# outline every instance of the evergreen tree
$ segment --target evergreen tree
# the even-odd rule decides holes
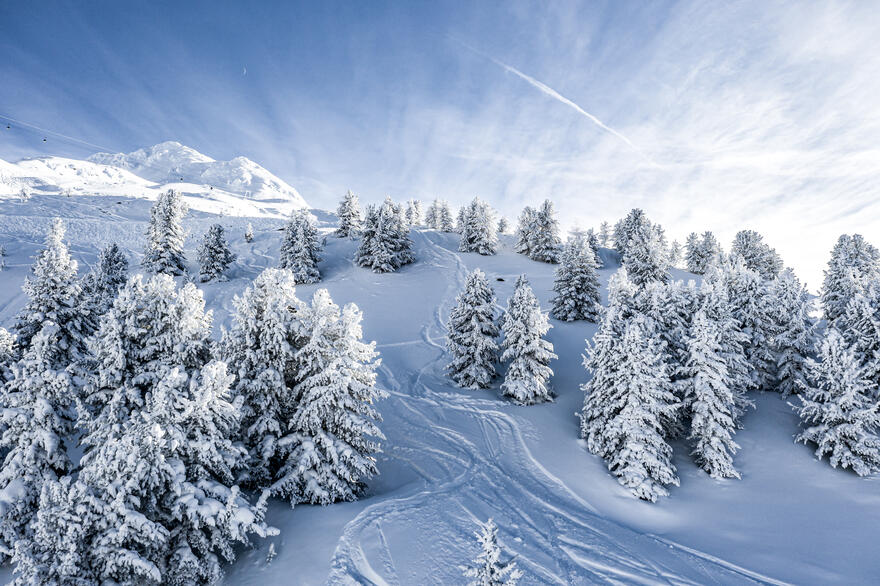
[[[719,260],[719,257],[723,254],[723,250],[715,235],[710,231],[704,231],[702,238],[702,242],[701,249],[703,273],[705,273],[708,268]]]
[[[782,260],[776,251],[763,242],[763,237],[757,232],[750,230],[742,230],[735,235],[730,254],[740,256],[747,268],[758,273],[763,279],[771,280],[779,274],[783,267]]]
[[[867,285],[880,279],[880,251],[869,243],[859,234],[851,236],[845,234],[840,236],[833,249],[824,278],[821,296],[824,317],[829,323],[838,325],[841,329],[845,329],[845,324],[837,324],[851,298],[864,290]]]
[[[504,335],[501,360],[509,364],[501,389],[503,394],[509,397],[517,404],[528,405],[548,401],[552,398],[548,383],[553,372],[548,365],[551,360],[558,358],[553,352],[553,344],[543,338],[551,327],[524,275],[517,280],[513,295],[508,301],[507,311],[503,319],[502,328]]]
[[[483,272],[477,269],[467,276],[464,290],[458,295],[456,307],[452,310],[448,324],[447,347],[453,358],[447,368],[457,385],[464,388],[487,388],[496,374],[496,366],[498,346],[495,340],[499,333],[498,327],[495,321],[495,295]]]
[[[474,560],[472,566],[462,568],[465,577],[471,579],[467,586],[514,586],[522,576],[522,572],[516,568],[516,564],[512,559],[505,563],[500,562],[501,552],[497,536],[498,528],[490,518],[486,523],[479,523],[480,530],[474,533],[480,545],[480,552]]]
[[[492,255],[496,254],[498,243],[494,220],[494,215],[489,205],[475,197],[471,204],[462,208],[464,212],[460,229],[461,236],[459,246],[459,252],[475,252],[482,255]]]
[[[53,334],[61,352],[56,355],[60,362],[52,365],[76,363],[83,358],[88,316],[84,315],[77,306],[81,293],[81,284],[77,278],[77,262],[71,258],[68,248],[63,242],[64,227],[60,219],[55,219],[50,227],[45,247],[38,255],[25,282],[23,289],[28,298],[26,305],[20,312],[15,326],[18,346],[25,352],[32,340],[46,324],[51,323],[56,330]]]
[[[682,384],[685,388],[685,404],[691,415],[691,429],[689,437],[694,444],[693,454],[701,467],[714,478],[740,478],[739,474],[733,466],[733,456],[739,447],[732,439],[737,425],[734,418],[736,408],[734,394],[728,384],[729,377],[721,341],[722,333],[717,322],[709,318],[704,310],[700,308],[694,316],[690,332],[686,339],[688,358],[683,370]]]
[[[506,217],[501,217],[498,222],[497,227],[497,234],[506,234],[509,229],[509,223]]]
[[[594,230],[591,228],[586,231],[584,238],[586,242],[593,251],[598,261],[599,255],[600,245],[599,240]]]
[[[225,238],[225,232],[221,224],[212,224],[205,235],[198,252],[198,258],[200,265],[200,280],[204,282],[215,280],[226,280],[225,273],[231,263],[235,261],[236,255],[230,251],[228,243]]]
[[[294,389],[299,402],[291,424],[291,433],[277,441],[283,463],[271,488],[273,494],[289,497],[292,503],[305,502],[325,505],[339,501],[354,501],[365,486],[364,480],[378,473],[374,454],[379,451],[378,440],[385,438],[376,424],[381,419],[372,403],[386,395],[375,387],[377,361],[374,343],[362,343],[361,313],[355,305],[349,304],[341,312],[325,289],[316,291],[306,317],[308,341],[297,351],[298,381]]]
[[[807,378],[810,384],[800,397],[801,403],[799,414],[805,428],[797,437],[797,441],[816,445],[816,456],[823,459],[827,454],[833,467],[850,468],[862,477],[880,471],[880,439],[876,436],[880,420],[876,402],[869,397],[873,392],[870,382],[864,377],[864,371],[838,331],[832,327],[828,329],[820,348],[820,361],[807,359]]]
[[[297,283],[308,284],[320,281],[321,276],[317,266],[321,258],[322,246],[313,216],[305,209],[294,212],[285,228],[283,239],[280,250],[279,261],[280,268],[288,269],[293,273]]]
[[[0,557],[12,555],[14,544],[28,535],[27,526],[36,511],[44,482],[54,480],[68,473],[72,466],[67,454],[67,441],[73,437],[73,383],[68,373],[57,365],[65,361],[57,342],[58,328],[49,322],[33,339],[32,343],[20,361],[11,366],[12,379],[1,389],[0,402],[4,408],[0,411],[0,453],[4,454],[3,466],[0,470]]]
[[[408,202],[406,212],[406,223],[411,227],[422,225],[422,218],[421,201],[414,199],[410,199]]]
[[[551,263],[558,263],[561,250],[561,241],[559,235],[559,226],[551,200],[545,200],[535,215],[532,232],[529,236],[529,257],[534,260]]]
[[[339,226],[334,234],[341,238],[354,238],[358,236],[362,230],[363,224],[362,214],[358,197],[349,190],[344,197],[338,208],[337,213],[339,220]]]
[[[263,522],[264,499],[252,507],[233,484],[235,472],[244,465],[244,448],[232,442],[239,425],[239,409],[228,399],[231,379],[223,362],[209,362],[211,314],[205,313],[202,295],[191,283],[178,290],[169,276],[160,274],[144,284],[139,275],[132,278],[122,290],[111,311],[103,317],[92,347],[99,365],[79,413],[86,432],[82,442],[86,447],[79,478],[105,507],[119,517],[119,525],[97,531],[97,542],[111,542],[116,550],[106,554],[118,566],[102,569],[102,579],[123,582],[194,584],[216,582],[222,575],[220,559],[234,560],[234,543],[249,544],[249,534],[266,535],[272,532]]]
[[[652,225],[648,219],[644,211],[638,208],[633,208],[626,217],[622,219],[614,226],[613,235],[615,248],[621,257],[625,259],[629,246],[629,242],[635,232],[641,232],[648,234]]]
[[[665,251],[661,243],[661,234],[656,227],[648,223],[637,223],[626,237],[626,250],[623,264],[627,270],[630,278],[637,286],[643,286],[651,282],[667,283],[669,277],[667,260]]]
[[[357,252],[356,260],[358,265],[367,268],[379,273],[392,272],[407,264],[413,263],[415,259],[412,250],[413,243],[409,236],[409,230],[404,222],[400,206],[393,203],[390,198],[386,198],[381,207],[369,206],[367,214],[367,219],[361,244]]]
[[[702,250],[702,244],[697,233],[693,232],[687,236],[685,247],[685,256],[684,258],[687,271],[696,274],[704,274],[705,268]]]
[[[679,407],[672,390],[668,369],[663,357],[662,343],[657,340],[656,326],[646,317],[638,315],[628,320],[621,320],[616,307],[612,306],[606,314],[593,346],[584,362],[594,377],[583,386],[587,394],[581,417],[581,429],[591,451],[606,460],[609,469],[636,497],[651,501],[668,494],[665,485],[678,485],[679,481],[671,461],[672,450],[664,435],[664,419],[670,418]],[[616,323],[606,326],[605,319],[623,322],[623,337],[613,341],[608,339],[621,324]]]
[[[285,453],[278,444],[291,428],[298,404],[298,392],[295,388],[299,379],[298,350],[304,346],[308,338],[305,317],[308,307],[296,297],[295,279],[290,271],[270,268],[263,271],[245,291],[233,301],[235,311],[231,329],[223,334],[218,353],[229,365],[234,376],[233,393],[241,402],[241,439],[249,455],[248,466],[239,479],[249,487],[266,487],[274,482]]]
[[[596,257],[591,248],[583,241],[573,239],[568,242],[563,252],[560,265],[557,270],[553,289],[556,294],[552,301],[553,307],[551,313],[552,317],[564,321],[586,320],[594,323],[598,321],[601,311]]]
[[[799,392],[806,386],[804,362],[812,354],[814,345],[814,323],[810,315],[812,311],[812,300],[808,292],[790,269],[785,269],[772,284],[772,297],[776,303],[773,313],[776,317],[775,332],[772,341],[773,349],[776,355],[776,378],[779,392],[786,396]]]
[[[0,391],[5,381],[10,379],[12,375],[11,370],[11,365],[17,358],[17,350],[14,337],[9,331],[4,328],[0,327]]]
[[[532,236],[536,230],[535,226],[537,219],[537,212],[532,207],[526,206],[519,217],[518,224],[515,234],[516,239],[515,248],[516,252],[523,254],[531,258],[532,254]]]
[[[254,238],[253,227],[250,221],[247,225],[244,235],[245,240],[248,244],[252,242]]]
[[[167,273],[173,275],[180,275],[186,272],[185,258],[183,250],[185,235],[182,225],[182,221],[188,211],[188,207],[179,192],[170,190],[160,195],[150,211],[150,220],[147,232],[148,240],[142,265],[145,271],[153,273]]]
[[[672,243],[669,251],[668,260],[670,267],[678,268],[680,264],[682,257],[682,250],[681,246],[677,240],[674,240]]]
[[[0,272],[2,272],[6,267],[6,262],[7,252],[5,246],[1,245],[0,246]]]
[[[611,227],[607,221],[603,221],[600,225],[598,236],[600,246],[604,248],[608,248],[611,241]]]
[[[454,228],[452,214],[448,202],[442,200],[439,210],[439,229],[443,232],[450,233],[454,231]]]
[[[435,199],[429,204],[425,213],[424,222],[426,227],[430,229],[439,229],[440,224],[439,221],[439,201]]]

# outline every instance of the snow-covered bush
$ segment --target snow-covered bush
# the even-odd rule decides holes
[[[225,274],[230,264],[235,261],[236,255],[232,253],[226,240],[224,228],[219,224],[213,224],[208,229],[198,250],[198,258],[200,265],[200,280],[204,282],[215,280],[226,280]]]
[[[599,293],[598,262],[593,250],[585,241],[576,238],[569,240],[563,251],[559,268],[557,268],[553,290],[556,294],[552,301],[551,317],[564,321],[585,320],[596,323],[599,318],[601,310]]]
[[[448,324],[447,347],[453,358],[447,367],[451,376],[458,386],[465,388],[487,388],[496,374],[498,347],[495,339],[499,333],[495,317],[495,296],[484,273],[477,268],[467,276],[464,289],[457,297],[456,306],[451,312]]]
[[[188,207],[179,192],[170,190],[160,195],[150,210],[150,218],[147,234],[148,241],[142,261],[142,266],[145,271],[153,273],[167,273],[173,275],[180,275],[186,272],[185,258],[183,249],[185,237],[182,221],[188,211]]]
[[[528,405],[551,400],[552,396],[549,386],[549,379],[554,373],[548,366],[550,361],[558,357],[553,352],[553,344],[543,338],[551,327],[546,315],[541,311],[539,303],[523,274],[517,280],[513,294],[509,300],[502,324],[502,330],[504,335],[501,360],[509,364],[501,388],[503,394],[519,404]]]
[[[297,283],[306,284],[318,282],[321,277],[317,264],[321,259],[322,244],[313,217],[306,209],[294,211],[284,230],[279,256],[279,266],[292,272]]]
[[[360,235],[363,224],[363,219],[358,197],[349,190],[341,201],[337,210],[337,215],[339,219],[339,225],[335,233],[337,237],[346,238],[354,238]]]
[[[462,567],[464,577],[469,578],[468,586],[514,586],[522,576],[522,572],[516,568],[514,558],[503,564],[500,560],[502,552],[497,537],[498,529],[491,517],[486,523],[479,523],[479,530],[474,533],[480,547],[480,551],[474,559],[471,566]]]

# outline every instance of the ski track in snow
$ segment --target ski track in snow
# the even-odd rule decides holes
[[[457,568],[437,567],[431,575],[415,576],[401,573],[392,561],[386,536],[387,528],[396,524],[416,526],[432,533],[438,546],[467,544],[477,521],[493,516],[501,528],[501,542],[518,553],[517,564],[527,572],[523,582],[568,584],[601,582],[620,583],[675,584],[780,583],[695,550],[636,532],[598,516],[595,508],[574,494],[531,455],[522,433],[527,422],[509,413],[516,408],[499,400],[484,399],[465,389],[452,389],[444,373],[445,359],[445,320],[468,271],[457,255],[437,243],[438,233],[416,232],[417,260],[449,274],[447,290],[431,324],[422,327],[422,339],[382,345],[388,348],[422,344],[433,351],[435,357],[416,372],[396,372],[384,364],[380,368],[380,384],[388,390],[395,407],[384,406],[382,412],[395,414],[384,422],[389,452],[396,458],[404,451],[419,462],[421,485],[368,506],[345,526],[334,555],[327,583],[410,584],[419,579],[427,583],[444,583],[461,578]],[[442,536],[458,536],[460,544],[442,544]],[[421,553],[441,559],[441,547]],[[474,428],[481,430],[478,436],[467,433]],[[466,553],[457,559],[470,560]]]

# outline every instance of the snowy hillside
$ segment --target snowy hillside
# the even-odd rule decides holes
[[[308,207],[305,201],[295,189],[259,165],[243,157],[238,157],[230,161],[216,161],[176,142],[166,142],[147,149],[142,149],[129,154],[97,154],[86,160],[51,157],[27,159],[14,163],[0,161],[0,197],[19,197],[23,189],[31,193],[139,197],[154,199],[163,191],[174,189],[181,192],[192,209],[242,216],[286,216],[293,210]]]
[[[789,405],[776,394],[759,394],[736,439],[742,447],[735,460],[743,480],[713,480],[693,463],[683,442],[673,444],[681,486],[671,488],[671,495],[654,504],[636,500],[579,441],[576,413],[584,402],[580,386],[587,378],[581,354],[598,326],[585,322],[564,323],[554,320],[548,336],[560,358],[552,363],[555,402],[521,408],[501,399],[497,383],[485,391],[456,389],[446,375],[445,325],[468,271],[481,267],[504,306],[519,274],[527,275],[545,311],[549,307],[555,267],[512,252],[512,237],[502,237],[501,251],[493,257],[458,252],[458,235],[419,229],[412,232],[416,262],[390,274],[375,274],[353,263],[357,242],[328,235],[320,266],[321,283],[296,287],[299,298],[308,300],[318,288],[327,288],[336,303],[354,302],[363,310],[365,340],[375,340],[382,359],[378,382],[390,395],[378,404],[385,436],[378,472],[361,501],[318,507],[271,500],[266,521],[282,530],[279,536],[260,540],[227,569],[227,584],[463,584],[460,568],[475,556],[475,522],[495,518],[506,556],[515,554],[525,584],[641,583],[689,584],[792,583],[851,584],[876,582],[880,564],[873,545],[880,534],[880,494],[876,478],[863,479],[815,460],[811,448],[792,442],[799,424]],[[82,269],[93,264],[102,244],[118,241],[136,269],[142,254],[150,202],[137,196],[106,198],[52,195],[34,184],[35,195],[28,201],[0,198],[0,243],[7,247],[7,267],[0,275],[0,326],[10,328],[25,299],[20,288],[53,215],[61,216],[68,226],[67,240]],[[233,301],[265,267],[277,266],[282,222],[274,218],[219,217],[220,200],[204,200],[184,221],[191,274],[196,272],[194,246],[212,222],[223,224],[237,257],[228,282],[199,285],[214,316],[215,335],[230,324]],[[23,170],[60,187],[70,176],[94,182],[153,185],[163,177],[139,178],[117,166],[56,160],[0,166],[1,173]],[[607,282],[618,267],[616,252],[602,249],[602,302],[607,303]],[[249,221],[254,225],[255,239],[247,244],[242,236]],[[215,167],[193,154],[193,165],[206,165],[202,174]],[[696,278],[679,270],[674,278]],[[266,560],[271,545],[278,557]]]

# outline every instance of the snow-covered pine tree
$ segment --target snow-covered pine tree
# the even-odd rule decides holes
[[[358,265],[372,270],[379,273],[392,272],[407,264],[413,263],[415,259],[412,250],[413,243],[409,236],[409,230],[405,224],[400,206],[393,203],[390,198],[386,198],[381,207],[370,206],[361,244],[357,252],[356,259]]]
[[[427,228],[436,230],[440,228],[439,217],[439,203],[438,199],[434,199],[428,206],[425,213],[424,222]]]
[[[422,218],[421,201],[414,199],[410,199],[407,204],[407,207],[405,215],[406,222],[408,226],[413,227],[420,226],[422,223]]]
[[[494,214],[488,204],[475,197],[470,204],[461,208],[464,212],[460,229],[461,236],[459,246],[459,252],[473,252],[483,255],[496,255],[498,243],[494,219]]]
[[[627,216],[616,223],[613,230],[614,247],[621,257],[625,259],[629,245],[629,241],[633,234],[639,231],[647,231],[652,225],[643,210],[638,208],[633,208]]]
[[[801,405],[798,411],[805,429],[797,436],[797,441],[816,445],[815,455],[821,459],[828,455],[833,467],[849,468],[861,476],[872,474],[880,471],[880,440],[877,436],[880,419],[876,402],[871,396],[874,391],[870,382],[864,376],[864,371],[838,331],[832,327],[827,330],[819,351],[820,360],[807,359],[807,374],[808,386],[800,397]]]
[[[723,250],[719,242],[712,231],[705,231],[702,236],[701,245],[702,262],[703,274],[709,269],[709,267],[718,261],[720,256],[723,254]]]
[[[585,235],[585,239],[588,244],[593,251],[596,257],[598,261],[599,255],[600,245],[599,240],[596,234],[594,229],[591,228],[586,231]]]
[[[0,244],[0,273],[6,268],[6,260],[7,254],[6,249],[4,245]]]
[[[535,229],[535,225],[537,217],[537,213],[535,209],[527,205],[520,214],[517,227],[515,233],[516,240],[515,245],[516,252],[531,257],[532,251],[532,244],[531,239]]]
[[[864,370],[863,374],[872,384],[874,397],[880,398],[880,282],[875,282],[867,285],[863,291],[854,294],[848,303],[843,314],[835,322],[841,326],[845,326],[841,333],[847,346],[853,353],[858,363]]]
[[[271,493],[290,499],[291,503],[308,503],[326,505],[334,502],[355,500],[365,486],[364,481],[378,473],[374,454],[379,451],[379,440],[385,439],[377,425],[381,418],[372,404],[386,394],[375,387],[378,362],[374,344],[362,342],[361,314],[356,305],[349,304],[341,311],[324,288],[315,293],[306,316],[308,341],[296,352],[297,380],[294,390],[299,402],[290,424],[291,432],[278,441],[278,455],[283,463],[271,487]]]
[[[731,249],[731,254],[742,257],[746,267],[756,272],[765,280],[771,280],[779,274],[783,267],[782,259],[775,250],[763,242],[763,237],[757,232],[750,230],[742,230],[736,234]]]
[[[10,379],[12,375],[11,368],[12,363],[18,358],[16,345],[14,336],[9,331],[4,328],[0,327],[0,391],[2,391],[2,387],[5,381]]]
[[[22,288],[29,299],[18,315],[15,327],[18,345],[23,354],[45,323],[52,323],[56,329],[54,337],[62,352],[54,354],[59,361],[52,366],[67,365],[81,360],[85,350],[86,330],[88,326],[86,317],[77,306],[81,293],[81,284],[77,277],[77,262],[71,258],[69,251],[63,240],[65,230],[62,221],[56,218],[51,224],[44,249],[38,255]]]
[[[444,232],[449,233],[454,232],[454,227],[452,214],[448,202],[444,200],[441,200],[438,212],[438,229]]]
[[[309,307],[296,296],[295,278],[289,270],[269,268],[263,271],[245,291],[232,302],[235,308],[231,329],[223,334],[219,347],[219,355],[226,362],[235,378],[233,393],[241,402],[241,439],[249,454],[249,463],[240,480],[249,487],[268,487],[275,479],[282,458],[278,443],[291,429],[298,402],[296,387],[298,379],[297,351],[308,341],[305,319]]]
[[[664,420],[670,418],[679,407],[674,396],[667,365],[664,360],[662,344],[651,320],[639,314],[623,321],[616,308],[609,308],[593,346],[589,350],[585,363],[593,376],[583,387],[587,394],[581,417],[581,429],[591,452],[605,459],[609,469],[636,497],[654,502],[658,497],[669,495],[665,485],[678,485],[679,481],[672,460],[672,449],[665,437]],[[616,334],[619,325],[623,325],[623,336],[613,342],[607,338]],[[605,318],[624,323],[606,327]]]
[[[553,290],[556,294],[552,301],[551,317],[564,321],[586,320],[594,323],[598,322],[601,312],[598,275],[597,271],[598,263],[591,247],[585,241],[570,238],[563,251],[560,265],[557,269]]]
[[[195,584],[215,582],[222,576],[219,558],[234,559],[234,543],[248,544],[250,533],[264,536],[270,531],[263,522],[264,500],[252,507],[233,484],[235,475],[245,462],[245,449],[232,442],[239,426],[239,410],[229,399],[230,377],[223,362],[208,362],[212,314],[205,312],[202,293],[190,283],[178,290],[169,275],[157,275],[144,284],[139,275],[132,278],[121,291],[111,311],[103,317],[92,346],[98,366],[79,411],[85,433],[82,442],[86,447],[79,479],[122,519],[122,526],[104,529],[95,539],[106,542],[118,534],[124,535],[115,555],[131,561],[117,565],[104,580],[129,581]]]
[[[553,353],[553,344],[543,338],[551,327],[546,315],[541,311],[539,303],[523,274],[517,280],[513,294],[509,300],[502,324],[503,339],[501,360],[509,364],[501,388],[502,394],[509,397],[517,404],[528,405],[552,400],[552,396],[548,382],[553,373],[549,366],[550,361],[559,357]]]
[[[608,248],[611,241],[611,227],[607,221],[602,221],[599,228],[598,238],[601,247]]]
[[[335,233],[339,238],[354,238],[360,235],[363,225],[362,214],[358,197],[349,190],[340,203],[337,210],[337,215],[339,219],[339,225]]]
[[[56,366],[65,362],[63,353],[57,343],[58,328],[49,321],[33,339],[23,358],[11,366],[12,379],[1,388],[0,399],[3,408],[0,412],[0,451],[4,456],[0,477],[0,559],[12,555],[15,544],[28,535],[27,525],[36,512],[44,481],[54,480],[68,473],[72,466],[67,454],[67,446],[73,435],[73,382],[65,370]]]
[[[497,234],[506,234],[509,230],[509,223],[506,217],[502,217],[498,220],[497,229]]]
[[[251,243],[254,238],[253,225],[248,221],[244,235],[246,243]]]
[[[667,255],[661,240],[662,234],[658,228],[645,221],[644,223],[634,223],[632,230],[627,233],[626,240],[626,249],[623,259],[623,264],[627,270],[630,278],[637,286],[643,286],[652,282],[666,283],[669,279]]]
[[[733,464],[733,456],[739,447],[733,440],[736,428],[735,414],[736,410],[735,397],[729,386],[727,367],[721,342],[722,333],[717,322],[709,317],[701,307],[694,316],[690,331],[686,338],[687,360],[681,372],[682,378],[680,384],[684,386],[685,406],[689,413],[691,422],[689,438],[694,444],[692,454],[701,468],[714,478],[740,478]]]
[[[97,330],[100,317],[109,310],[120,289],[127,279],[129,264],[126,257],[117,244],[113,243],[101,250],[96,266],[82,279],[78,304],[78,308],[82,321],[82,333],[87,336],[91,336]]]
[[[545,200],[535,215],[532,231],[529,237],[530,258],[539,262],[558,263],[561,252],[561,241],[559,235],[559,225],[555,215],[554,207],[550,200]]]
[[[682,256],[682,248],[677,240],[673,240],[669,250],[668,258],[669,266],[675,268],[679,268],[681,262]]]
[[[771,296],[775,305],[772,313],[776,318],[774,337],[772,341],[773,349],[776,355],[776,373],[777,389],[784,396],[800,392],[806,385],[804,364],[806,359],[812,355],[815,343],[815,325],[811,314],[813,307],[812,300],[805,286],[801,284],[791,269],[786,269],[771,283]]]
[[[225,273],[231,263],[235,261],[236,255],[232,253],[226,240],[224,228],[219,224],[213,224],[208,229],[198,250],[198,258],[200,265],[200,280],[204,282],[215,280],[226,281]]]
[[[474,533],[480,546],[480,553],[473,559],[473,565],[462,568],[464,577],[471,579],[467,586],[514,586],[522,576],[522,572],[516,568],[516,562],[512,559],[505,563],[500,562],[501,552],[497,535],[498,529],[491,517],[486,523],[478,522],[479,530]]]
[[[696,274],[703,274],[705,268],[703,263],[702,248],[698,234],[695,232],[691,232],[686,239],[684,256],[685,266],[687,271]]]
[[[496,374],[498,346],[495,340],[499,333],[495,318],[495,295],[482,270],[476,269],[466,277],[464,290],[458,295],[456,307],[452,310],[448,324],[447,347],[453,358],[447,367],[451,376],[459,387],[468,388],[487,388]]]
[[[188,207],[179,192],[170,190],[160,195],[150,210],[150,220],[147,232],[148,241],[142,261],[142,266],[145,271],[153,273],[167,273],[173,275],[180,275],[186,272],[185,258],[183,249],[185,237],[182,221],[188,211]]]
[[[322,246],[314,219],[307,209],[294,211],[285,228],[279,256],[279,266],[292,272],[297,282],[301,284],[309,284],[319,282],[321,277],[317,264],[321,259]]]
[[[842,234],[833,248],[824,278],[821,296],[824,318],[830,323],[838,325],[841,330],[846,328],[845,324],[836,324],[837,320],[844,312],[851,298],[857,293],[863,291],[866,285],[880,279],[880,251],[858,234],[852,235]]]
[[[464,232],[466,220],[468,215],[468,206],[463,204],[458,210],[456,220],[455,231],[460,234]]]

